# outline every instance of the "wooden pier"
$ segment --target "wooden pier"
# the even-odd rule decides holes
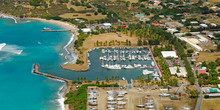
[[[72,30],[41,30],[41,32],[61,32],[70,31]]]

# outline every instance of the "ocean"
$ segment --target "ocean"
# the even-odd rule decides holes
[[[0,80],[1,84],[0,89],[0,104],[2,110],[60,110],[64,109],[62,93],[60,95],[59,91],[64,86],[64,82],[59,81],[47,78],[42,76],[36,75],[32,73],[32,67],[34,63],[40,63],[40,72],[51,74],[60,77],[72,80],[77,80],[77,78],[82,78],[86,77],[87,80],[96,80],[97,77],[100,80],[104,80],[107,75],[109,79],[113,76],[119,76],[121,80],[123,76],[129,83],[131,79],[136,79],[142,74],[143,68],[135,69],[131,69],[111,70],[101,67],[102,62],[98,59],[102,54],[101,49],[96,49],[90,52],[89,51],[90,56],[89,59],[91,63],[89,71],[77,72],[63,69],[59,66],[68,62],[70,62],[68,59],[67,53],[64,47],[65,47],[74,36],[70,33],[66,32],[40,32],[44,27],[48,27],[54,29],[62,29],[62,27],[52,24],[40,21],[26,20],[16,22],[11,18],[9,19],[0,19],[0,44],[6,43],[6,45],[1,50],[1,44],[0,47]],[[151,65],[152,60],[143,62],[141,61],[136,61],[132,63],[142,63],[146,65]],[[78,57],[75,53],[74,56],[70,59],[74,60]],[[145,50],[147,51],[150,49],[146,48]],[[154,69],[148,69],[152,71]]]
[[[46,78],[45,77],[36,75],[32,73],[32,67],[33,63],[37,63],[44,64],[50,66],[51,63],[55,63],[58,65],[62,64],[66,61],[64,57],[58,53],[64,53],[65,55],[65,50],[63,48],[68,42],[70,40],[71,34],[66,32],[40,32],[45,27],[49,27],[55,29],[61,29],[62,27],[56,25],[38,21],[20,21],[20,24],[15,24],[14,19],[0,19],[0,44],[3,43],[7,44],[0,50],[0,80],[1,84],[0,89],[0,102],[1,110],[59,110],[64,109],[63,101],[64,100],[59,92],[60,89],[64,86],[64,82]]]

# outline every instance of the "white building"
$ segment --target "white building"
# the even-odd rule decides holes
[[[198,24],[198,21],[192,21],[189,23],[194,24]]]
[[[207,28],[209,26],[205,24],[200,24],[200,27],[205,28]]]
[[[187,77],[187,72],[185,68],[186,67],[169,67],[169,68],[171,75],[177,75],[177,77]],[[179,72],[178,73],[177,68],[179,68]]]
[[[212,23],[209,25],[216,27],[217,25],[218,24]]]
[[[183,37],[178,37],[179,39],[184,41],[190,45],[192,47],[198,51],[203,51],[203,49],[201,47],[194,43],[189,40],[187,39],[189,38]]]
[[[175,51],[161,51],[163,58],[178,58],[178,57]]]
[[[196,35],[196,38],[202,43],[207,43],[208,41],[208,39],[201,35]]]
[[[106,28],[110,28],[112,26],[111,23],[103,23],[103,26]]]
[[[176,32],[178,32],[178,30],[176,29],[170,28],[169,27],[166,31],[172,34]]]
[[[83,33],[87,33],[91,32],[91,29],[89,28],[84,28],[82,29],[81,29]]]

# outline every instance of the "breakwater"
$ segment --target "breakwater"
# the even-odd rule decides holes
[[[40,72],[39,69],[40,67],[38,63],[35,63],[33,66],[33,73],[35,74],[44,76],[48,78],[60,80],[65,81],[67,84],[68,86],[71,82],[71,80],[66,79],[55,76],[48,74]]]

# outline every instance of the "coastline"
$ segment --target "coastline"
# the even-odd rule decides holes
[[[70,23],[57,20],[48,20],[40,18],[34,18],[29,17],[25,18],[22,19],[26,19],[33,20],[38,20],[44,22],[50,23],[53,24],[58,25],[66,29],[70,29],[72,33],[73,32],[75,34],[77,34],[78,30],[78,29],[74,24],[70,24]]]

